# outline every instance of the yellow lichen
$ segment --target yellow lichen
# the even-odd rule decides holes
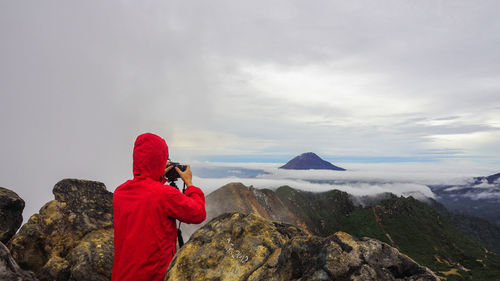
[[[484,267],[486,267],[486,265],[482,259],[476,259],[476,261],[482,265]]]
[[[352,236],[347,233],[340,231],[338,232],[335,233],[335,234],[341,241],[355,249],[359,248],[359,244],[354,240]]]
[[[445,276],[454,275],[462,277],[462,276],[458,271],[458,269],[454,268],[453,268],[448,271],[441,271],[439,272]]]
[[[448,260],[439,258],[437,255],[434,255],[434,257],[438,263],[446,264],[446,265],[450,266],[454,266],[454,264],[449,261]]]
[[[64,207],[63,203],[53,200],[48,203],[43,207],[45,207],[43,216],[45,225],[50,225],[55,221],[60,221],[62,218],[62,214],[59,210]]]

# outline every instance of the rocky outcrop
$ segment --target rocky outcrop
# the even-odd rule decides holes
[[[29,281],[36,280],[35,276],[32,272],[26,271],[21,269],[15,261],[10,254],[8,249],[4,244],[0,242],[0,280],[6,280]]]
[[[33,271],[40,280],[110,280],[113,258],[113,240],[112,193],[108,191],[103,183],[90,181],[71,179],[65,179],[56,184],[53,190],[55,200],[51,201],[43,206],[38,214],[33,215],[29,220],[12,239],[9,245],[12,255],[22,268]]]
[[[0,240],[3,244],[7,243],[20,227],[23,219],[22,214],[25,204],[24,200],[23,200],[14,192],[6,188],[0,187]]]
[[[283,186],[275,190],[257,189],[238,183],[230,183],[206,196],[207,218],[214,218],[225,212],[253,213],[270,220],[276,220],[298,226],[308,233],[323,237],[327,237],[339,231],[347,232],[357,237],[371,237],[391,245],[420,264],[429,268],[444,279],[450,271],[462,275],[461,280],[497,280],[500,273],[500,256],[469,239],[449,222],[446,217],[438,212],[432,206],[414,199],[387,195],[371,200],[355,198],[346,193],[336,190],[312,193]],[[494,232],[486,233],[492,229],[482,228],[477,220],[469,228],[475,233],[494,238]],[[182,225],[185,234],[194,233],[197,229],[190,225]],[[362,206],[355,203],[361,201],[366,205]],[[459,223],[467,223],[463,219]],[[186,242],[190,236],[185,236]]]
[[[304,280],[439,280],[430,270],[419,265],[393,247],[374,239],[364,238],[358,239],[340,231],[328,237],[310,236],[295,226],[268,220],[254,214],[228,213],[217,217],[193,234],[191,238],[173,259],[164,280]]]
[[[268,189],[257,189],[251,186],[246,186],[241,183],[229,183],[214,191],[206,196],[206,200],[207,222],[216,217],[224,213],[233,212],[237,212],[246,214],[253,213],[258,215],[266,219],[280,221],[298,226],[305,231],[310,234],[309,226],[305,223],[303,219],[296,215],[293,210],[289,209],[285,203],[287,202],[279,198],[276,193]],[[182,224],[182,230],[184,241],[187,241],[192,234],[201,227],[200,225],[192,224]]]
[[[267,219],[280,221],[299,226],[308,232],[307,227],[302,220],[291,211],[287,207],[279,197],[273,191],[265,189],[256,189],[251,186],[247,187],[241,183],[229,183],[209,194],[206,198],[206,206],[208,219],[214,218],[224,213],[231,212],[236,212],[248,214],[253,213]]]

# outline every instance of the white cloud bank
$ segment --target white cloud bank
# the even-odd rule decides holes
[[[136,135],[148,131],[162,135],[170,145],[172,155],[179,160],[203,160],[215,155],[292,155],[311,150],[324,155],[368,156],[451,157],[499,163],[500,91],[499,36],[500,2],[496,1],[421,1],[205,1],[82,1],[0,1],[0,133],[0,185],[14,190],[26,201],[25,218],[53,198],[50,190],[62,178],[82,178],[103,181],[111,190],[131,176],[131,148]],[[388,171],[381,169],[359,173],[343,173],[345,177],[377,178]],[[409,172],[392,181],[411,183],[413,175]],[[439,180],[440,175],[430,174],[430,181]]]
[[[285,185],[302,190],[316,192],[326,191],[336,189],[358,196],[369,195],[375,195],[388,192],[400,196],[413,196],[420,199],[424,197],[434,198],[435,196],[427,185],[457,185],[467,183],[472,177],[488,175],[495,171],[494,167],[479,167],[450,162],[446,164],[442,163],[406,163],[374,164],[351,164],[339,165],[349,170],[343,172],[323,170],[288,170],[278,169],[279,164],[259,163],[218,163],[198,162],[192,166],[221,167],[234,167],[250,169],[262,169],[267,173],[254,178],[229,177],[223,178],[205,178],[195,177],[195,182],[204,189],[207,194],[230,182],[240,182],[246,185],[251,185],[257,188],[275,188]]]
[[[334,184],[312,183],[307,181],[296,179],[276,179],[250,178],[239,178],[233,177],[231,178],[220,178],[216,179],[206,178],[195,178],[196,181],[199,182],[206,192],[209,193],[226,184],[232,182],[240,182],[248,186],[252,186],[256,188],[265,188],[274,189],[286,185],[296,189],[314,192],[322,192],[336,189],[346,192],[355,196],[371,196],[383,193],[392,193],[399,196],[413,196],[419,198],[423,197],[434,198],[432,191],[426,185],[411,183],[374,183],[362,182],[356,183]]]

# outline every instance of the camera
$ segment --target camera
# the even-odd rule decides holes
[[[186,165],[183,165],[177,162],[171,162],[169,161],[166,166],[167,168],[170,166],[174,166],[174,168],[170,169],[164,176],[169,182],[175,182],[180,176],[178,172],[176,171],[175,167],[176,167],[180,169],[183,173],[186,169]]]

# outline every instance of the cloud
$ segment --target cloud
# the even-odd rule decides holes
[[[467,193],[463,195],[464,197],[468,197],[473,200],[500,200],[500,192],[496,191],[491,191],[489,192],[482,192],[476,193],[478,192],[473,192]]]
[[[441,134],[429,135],[425,137],[429,146],[435,148],[458,149],[463,150],[465,155],[496,155],[500,150],[497,145],[497,141],[500,137],[500,130],[489,130],[487,131],[478,131],[466,133],[446,134]]]
[[[446,2],[425,1],[407,2],[390,0],[374,3],[351,1],[316,1],[312,3],[297,1],[253,1],[244,3],[232,1],[155,1],[151,2],[97,1],[66,2],[50,1],[3,1],[0,5],[0,62],[0,129],[2,136],[0,143],[0,184],[17,192],[27,201],[26,214],[33,213],[52,197],[50,191],[56,182],[69,176],[104,181],[110,190],[131,176],[131,152],[134,139],[138,134],[148,131],[162,135],[169,142],[172,154],[179,160],[202,160],[206,157],[231,154],[290,155],[312,150],[325,155],[415,157],[426,153],[437,159],[452,157],[458,161],[468,160],[498,162],[500,152],[494,142],[500,123],[498,44],[497,32],[500,22],[496,14],[500,4],[494,1],[485,1],[480,5],[464,1]]]
[[[207,194],[230,182],[240,182],[246,185],[251,185],[257,188],[268,188],[273,189],[286,185],[305,191],[320,192],[335,189],[341,190],[356,196],[373,196],[384,193],[391,193],[401,196],[412,196],[418,199],[432,198],[436,197],[427,185],[454,185],[466,184],[471,178],[480,174],[489,174],[495,170],[491,167],[480,168],[461,163],[451,162],[447,165],[432,163],[388,163],[366,164],[341,164],[348,170],[343,172],[323,170],[288,170],[278,169],[278,164],[262,163],[219,163],[203,162],[192,164],[196,176],[196,170],[203,167],[208,168],[214,167],[232,169],[236,168],[241,169],[262,170],[261,174],[256,177],[223,177],[216,178],[196,177],[195,181]]]
[[[455,186],[448,188],[444,189],[444,191],[449,192],[455,191],[468,188],[467,186]]]
[[[322,192],[329,191],[334,189],[344,191],[355,196],[373,196],[385,193],[392,193],[401,196],[423,196],[429,198],[434,198],[432,191],[425,185],[410,183],[370,183],[366,182],[337,184],[324,184],[312,183],[304,180],[284,179],[242,178],[232,177],[230,178],[220,178],[216,179],[210,178],[195,178],[196,182],[199,182],[201,186],[207,194],[230,182],[240,182],[248,186],[252,186],[256,188],[262,188],[275,189],[282,186],[289,186],[296,189],[313,192]]]
[[[233,134],[221,132],[198,130],[194,134],[190,131],[176,128],[173,134],[173,138],[168,140],[170,145],[183,152],[183,157],[189,156],[194,157],[201,157],[207,155],[232,155],[253,154],[266,149],[266,148],[278,145],[278,144],[275,140],[255,137],[243,137]]]

